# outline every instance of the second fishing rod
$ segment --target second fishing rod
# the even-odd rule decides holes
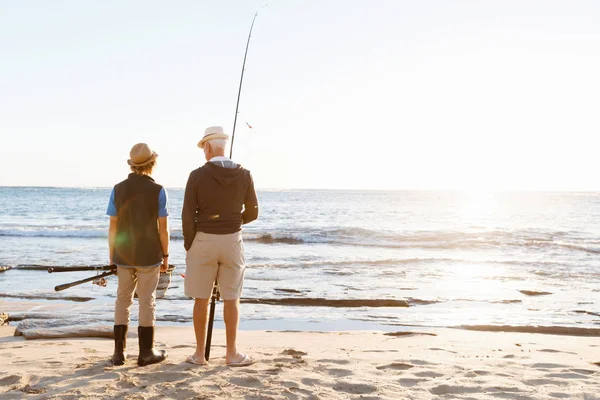
[[[239,85],[232,133],[231,138],[229,159],[232,159],[234,140],[240,101],[244,75],[245,68],[248,51],[253,29],[258,13],[257,11],[253,18],[247,40],[243,61]],[[205,351],[205,358],[208,362],[210,356],[210,352],[212,339],[212,334],[214,322],[214,318],[216,303],[220,298],[219,286],[217,280],[215,280],[213,287],[211,298],[209,315]]]

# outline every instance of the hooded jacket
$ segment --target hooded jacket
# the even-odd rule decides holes
[[[240,231],[242,225],[257,219],[258,215],[258,203],[253,181],[250,171],[230,161],[226,167],[209,161],[201,167],[191,172],[186,186],[182,214],[182,224],[185,250],[189,250],[193,242],[196,232],[202,232],[212,234],[230,234]]]

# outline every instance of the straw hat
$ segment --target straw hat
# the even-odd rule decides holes
[[[158,156],[158,154],[150,149],[150,147],[145,143],[138,143],[131,148],[130,155],[130,159],[126,162],[131,166],[136,166],[134,167],[144,166],[155,160]]]
[[[210,140],[217,139],[229,139],[229,136],[226,134],[221,126],[212,126],[207,128],[206,129],[204,135],[198,143],[198,147],[203,148],[205,143]]]

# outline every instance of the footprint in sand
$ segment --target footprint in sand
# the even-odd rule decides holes
[[[302,351],[298,351],[293,349],[287,349],[283,351],[282,350],[281,354],[295,356],[304,356],[309,354],[307,353]]]
[[[274,367],[276,368],[272,368],[260,371],[262,372],[262,373],[270,375],[277,375],[282,372],[282,368],[278,367]]]
[[[403,387],[412,387],[424,382],[428,382],[428,379],[418,378],[403,378],[398,381]]]
[[[577,354],[573,352],[569,352],[552,349],[541,349],[537,351],[539,352],[554,353],[575,354]]]
[[[259,379],[255,377],[251,376],[247,377],[237,377],[231,378],[229,382],[234,385],[246,387],[251,388],[259,388],[263,387],[263,385]]]
[[[346,360],[328,359],[320,359],[315,361],[325,363],[331,363],[341,365],[345,365],[350,364],[350,361]]]
[[[549,378],[572,379],[581,379],[586,380],[590,378],[588,376],[576,373],[568,372],[566,372],[561,373],[556,373],[544,375]]]
[[[306,364],[306,361],[300,358],[274,358],[273,361],[277,367],[285,366],[285,365]]]
[[[415,365],[437,365],[435,364],[427,361],[421,360],[409,360],[410,362],[411,363]]]
[[[177,371],[170,372],[161,371],[157,372],[151,372],[137,375],[140,382],[144,382],[149,384],[155,382],[176,382],[195,377],[193,373]]]
[[[552,392],[548,393],[548,395],[554,398],[561,398],[568,399],[572,398],[572,395],[567,393],[555,392]]]
[[[309,386],[320,386],[322,382],[318,379],[308,378],[303,378],[301,381],[304,385]]]
[[[46,392],[47,390],[48,389],[37,387],[31,386],[28,384],[19,390],[27,394],[42,394]]]
[[[575,368],[573,369],[564,371],[564,372],[568,372],[569,371],[581,374],[587,375],[591,375],[596,373],[597,371],[590,370],[586,369],[579,369]]]
[[[328,375],[338,378],[345,377],[353,374],[353,372],[349,370],[343,369],[332,368],[328,368],[324,370]]]
[[[431,348],[428,350],[437,351],[442,351],[451,353],[456,354],[458,353],[454,351],[453,351],[440,348]]]
[[[377,386],[366,384],[358,384],[347,382],[338,382],[332,386],[334,390],[352,394],[366,394],[374,392],[377,390]]]
[[[289,387],[289,390],[295,393],[301,394],[302,398],[319,400],[317,399],[320,399],[310,391],[309,390],[297,387]]]
[[[429,390],[431,394],[440,395],[447,395],[445,394],[453,395],[457,395],[475,393],[481,393],[484,391],[479,387],[461,386],[443,385],[439,385]]]
[[[568,366],[559,364],[551,363],[537,363],[532,365],[533,368],[544,369],[564,368],[568,368],[566,367]]]
[[[525,384],[531,386],[539,386],[550,385],[554,385],[557,383],[556,380],[552,379],[532,379],[530,380],[526,380],[522,382]]]
[[[130,376],[126,375],[122,375],[118,380],[117,385],[120,389],[127,389],[136,388],[138,385],[136,380]]]
[[[495,386],[490,388],[490,387],[486,388],[486,391],[492,393],[493,396],[495,392],[497,394],[513,393],[522,392],[523,390],[516,387],[511,387]],[[509,397],[513,399],[514,396]]]
[[[415,376],[423,378],[436,378],[444,376],[444,374],[432,371],[423,371],[415,373],[414,374]]]
[[[405,370],[413,368],[414,366],[410,364],[402,363],[393,363],[389,364],[375,367],[379,370],[389,369],[396,370]]]
[[[22,376],[18,375],[11,375],[4,378],[0,379],[0,386],[6,386],[13,385],[19,383],[20,383],[23,378]]]

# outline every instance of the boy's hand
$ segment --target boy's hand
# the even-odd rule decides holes
[[[167,257],[163,257],[163,262],[160,267],[160,272],[167,272],[169,266],[168,263],[168,255]]]

